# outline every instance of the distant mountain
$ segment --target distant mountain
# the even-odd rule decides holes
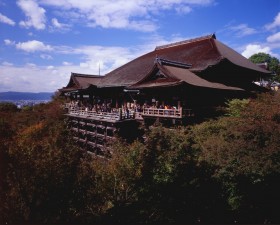
[[[51,98],[54,94],[55,93],[47,92],[41,92],[37,93],[27,92],[0,92],[0,100],[10,100],[14,101],[23,100],[51,100]]]

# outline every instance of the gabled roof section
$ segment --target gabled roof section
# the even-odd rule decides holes
[[[215,39],[216,39],[216,38],[215,34],[211,34],[211,35],[204,36],[196,38],[186,40],[178,42],[172,43],[166,45],[158,46],[154,49],[157,50],[173,47],[182,45],[190,43],[192,43],[203,40],[212,38]]]
[[[159,61],[160,60],[155,60],[155,63],[153,67],[149,73],[141,80],[138,82],[126,88],[129,89],[135,89],[152,87],[165,86],[171,86],[179,84],[181,82],[177,78],[164,73],[164,71],[162,71],[162,66]]]
[[[88,87],[92,86],[97,86],[100,82],[103,77],[96,75],[83,74],[75,73],[71,73],[70,79],[67,85],[67,86],[62,88],[61,91],[67,92],[68,91],[78,90],[90,88]]]
[[[219,41],[217,40],[212,40],[214,43],[218,51],[222,57],[227,59],[233,63],[233,64],[249,69],[257,71],[263,73],[270,74],[271,72],[257,65],[246,58],[234,50],[225,45]]]
[[[152,69],[154,65],[154,59],[157,57],[168,61],[179,62],[191,65],[190,71],[196,72],[200,72],[205,70],[209,67],[218,64],[225,59],[226,59],[238,67],[246,68],[256,72],[256,78],[263,74],[264,75],[268,74],[269,72],[257,66],[241,55],[232,49],[216,40],[216,36],[213,34],[205,36],[156,47],[155,50],[139,57],[116,69],[107,74],[98,86],[100,87],[125,87],[133,85],[143,79]]]
[[[237,90],[239,91],[244,89],[236,87],[227,86],[223,84],[211,82],[201,78],[195,74],[191,72],[188,68],[182,66],[180,67],[171,65],[167,65],[161,64],[159,60],[156,60],[153,68],[142,80],[131,86],[126,89],[138,89],[158,87],[165,87],[178,85],[184,83],[194,86],[218,89],[229,90]],[[160,76],[156,77],[157,74],[162,74],[165,76]]]
[[[223,84],[219,83],[211,82],[204,79],[203,79],[190,71],[190,70],[182,68],[178,68],[169,66],[163,66],[163,70],[164,70],[166,74],[170,74],[168,75],[178,79],[179,80],[193,86],[203,87],[210,88],[218,89],[231,90],[244,90],[242,89],[237,87],[227,86]]]

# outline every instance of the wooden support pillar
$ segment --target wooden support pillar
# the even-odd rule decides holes
[[[119,108],[119,119],[122,120],[122,108]]]
[[[181,101],[178,101],[178,109],[182,108],[181,107]]]
[[[103,144],[105,149],[106,149],[107,135],[107,124],[105,125],[104,136],[104,143]]]
[[[93,94],[91,93],[89,93],[89,102],[92,106],[93,104]]]
[[[183,111],[182,107],[179,108],[180,112],[180,118],[184,117],[183,116]]]

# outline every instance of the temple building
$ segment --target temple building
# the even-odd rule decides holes
[[[81,143],[91,143],[95,148],[104,146],[108,138],[114,137],[114,133],[119,133],[128,140],[135,138],[131,131],[136,127],[136,123],[140,121],[145,124],[151,124],[156,121],[168,124],[187,124],[191,119],[211,116],[216,106],[222,105],[228,100],[234,98],[245,98],[252,97],[257,93],[265,91],[263,87],[258,86],[253,82],[269,76],[270,72],[256,65],[229,47],[217,40],[216,35],[210,35],[156,47],[155,50],[139,57],[116,69],[103,76],[88,75],[72,73],[68,85],[58,90],[69,99],[68,108],[68,115],[72,122],[72,127],[78,134],[78,140],[82,139]],[[102,140],[98,140],[98,134]],[[91,135],[87,136],[89,131]]]

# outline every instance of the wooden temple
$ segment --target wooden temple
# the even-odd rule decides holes
[[[71,127],[78,142],[97,153],[110,154],[107,145],[117,134],[129,141],[134,139],[139,135],[136,131],[139,123],[148,125],[158,121],[168,125],[181,124],[187,124],[190,119],[203,117],[211,115],[215,107],[224,104],[226,100],[234,98],[243,98],[250,97],[265,90],[261,87],[257,86],[253,82],[270,75],[270,72],[256,65],[232,49],[217,40],[215,34],[157,47],[152,51],[135,59],[103,76],[88,75],[72,73],[68,85],[59,90],[63,95],[67,96],[69,100],[66,107]]]

